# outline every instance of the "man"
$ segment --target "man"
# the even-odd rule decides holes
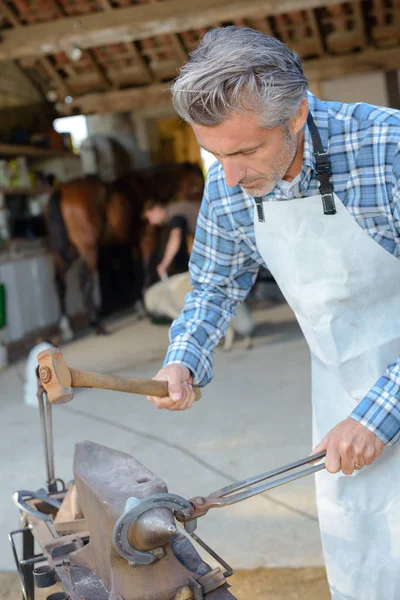
[[[400,453],[395,444],[400,438],[400,317],[400,260],[400,115],[397,111],[361,104],[347,105],[319,100],[307,91],[307,82],[297,55],[275,39],[246,28],[229,27],[208,32],[172,88],[176,111],[192,126],[200,145],[212,152],[218,160],[208,174],[191,260],[191,276],[194,290],[171,330],[171,343],[163,368],[155,377],[169,381],[169,398],[149,398],[159,407],[175,410],[189,408],[193,400],[192,383],[203,386],[212,378],[213,350],[235,310],[235,304],[246,296],[261,264],[267,264],[297,317],[311,350],[315,452],[326,450],[326,471],[317,474],[317,495],[322,541],[333,600],[394,600],[400,597]]]

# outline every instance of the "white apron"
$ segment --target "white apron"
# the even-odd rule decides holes
[[[264,221],[259,221],[259,211],[255,210],[255,231],[258,250],[277,282],[296,316],[311,351],[313,413],[313,441],[315,446],[337,424],[346,418],[400,353],[400,261],[385,250],[359,226],[334,193],[337,214],[331,215],[323,214],[321,195],[285,201],[267,201],[262,203]],[[349,476],[321,471],[316,477],[318,510],[323,548],[332,600],[400,600],[400,446],[387,446],[375,463]]]

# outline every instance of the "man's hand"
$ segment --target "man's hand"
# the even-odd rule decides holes
[[[381,455],[385,444],[372,432],[363,425],[351,418],[347,418],[332,429],[314,450],[313,454],[326,450],[326,460],[325,458],[326,469],[331,473],[336,473],[341,470],[346,475],[352,474],[355,469],[359,471],[363,466],[372,464],[377,457]]]
[[[156,268],[158,274],[161,280],[162,279],[167,275],[167,273],[168,265],[165,265],[162,261]]]
[[[185,366],[177,364],[171,364],[161,369],[153,379],[157,380],[168,381],[169,396],[161,398],[155,397],[147,397],[147,400],[154,403],[157,408],[165,408],[169,410],[183,410],[190,408],[195,398],[195,394],[192,385],[193,381],[189,369]]]

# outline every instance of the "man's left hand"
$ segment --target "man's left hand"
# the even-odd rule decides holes
[[[376,435],[363,425],[351,418],[347,418],[332,429],[314,450],[313,454],[326,450],[326,457],[325,462],[327,471],[331,473],[336,473],[341,470],[345,475],[349,475],[365,466],[373,463],[378,456],[380,456],[385,445]]]

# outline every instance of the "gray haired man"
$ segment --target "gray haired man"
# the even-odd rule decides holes
[[[193,292],[188,296],[183,312],[171,327],[171,341],[165,363],[155,378],[169,381],[169,398],[151,399],[158,407],[174,410],[189,408],[193,400],[192,383],[205,386],[213,375],[213,349],[223,335],[238,303],[245,298],[254,281],[259,265],[267,264],[296,315],[311,351],[315,451],[327,450],[326,471],[317,474],[317,496],[324,555],[333,600],[397,600],[400,596],[400,449],[396,444],[400,437],[400,204],[400,112],[368,105],[322,102],[310,93],[298,56],[277,40],[247,28],[229,27],[208,32],[174,83],[173,97],[176,110],[193,128],[200,145],[214,154],[217,160],[208,174],[190,265]],[[259,376],[265,376],[267,364]]]

